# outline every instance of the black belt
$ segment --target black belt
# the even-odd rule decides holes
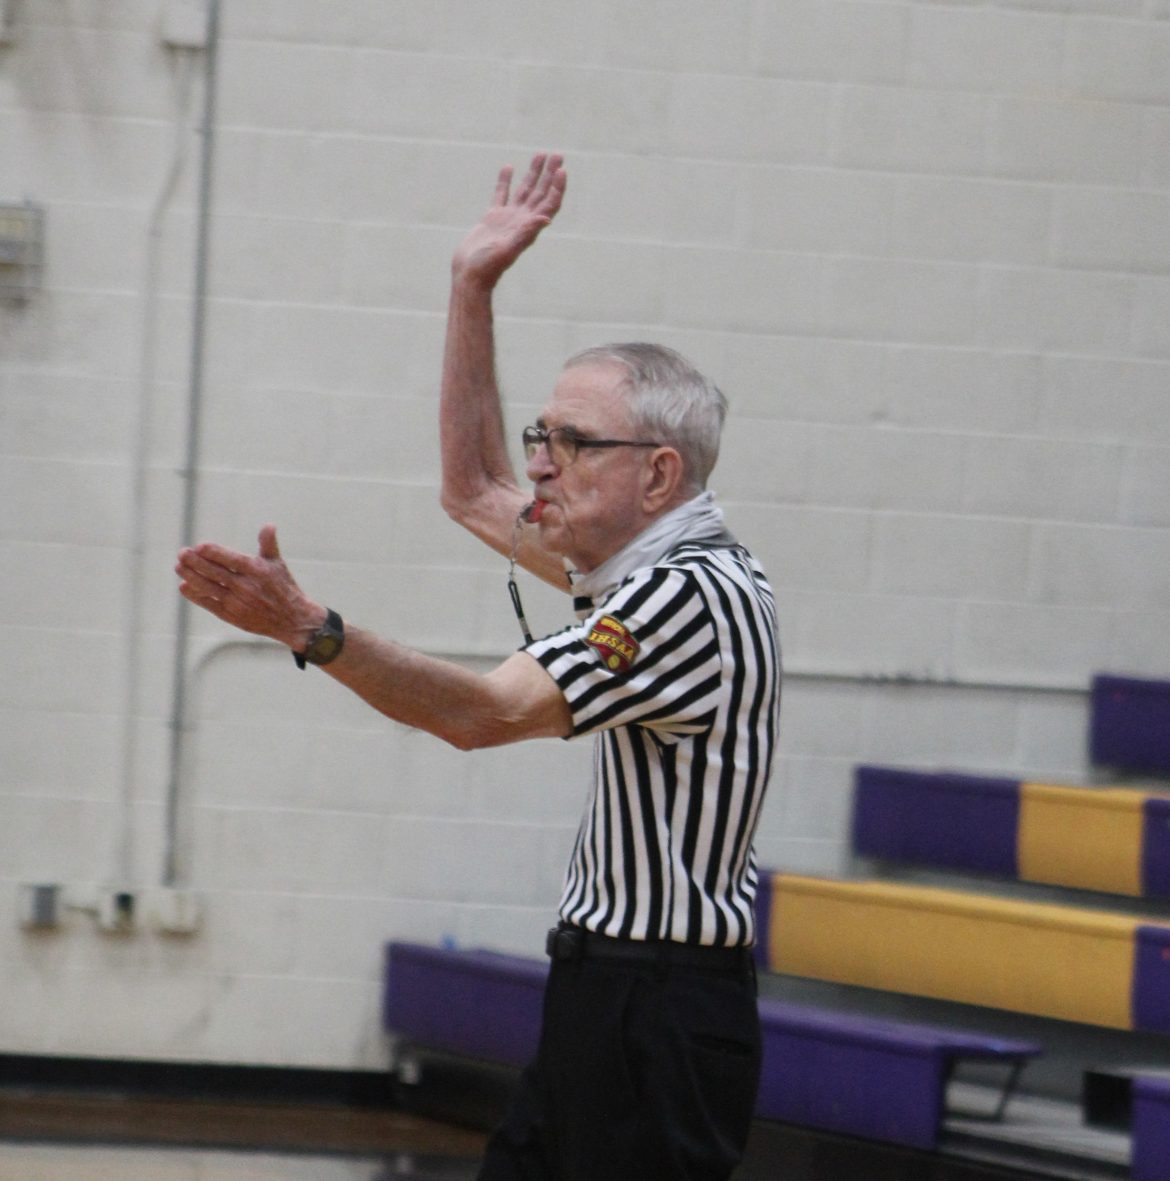
[[[593,959],[651,967],[661,970],[678,967],[724,972],[743,972],[752,964],[752,949],[744,947],[718,947],[679,943],[671,941],[634,941],[598,935],[579,928],[563,924],[549,930],[546,941],[546,954],[555,962]]]

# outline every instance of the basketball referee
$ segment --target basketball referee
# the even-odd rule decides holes
[[[538,421],[522,431],[531,490],[522,489],[510,465],[496,380],[492,296],[498,281],[559,211],[567,180],[560,158],[541,154],[513,192],[511,168],[501,170],[492,205],[454,253],[440,408],[444,509],[509,560],[572,593],[578,622],[544,639],[529,638],[518,593],[512,596],[527,642],[485,677],[358,629],[304,594],[281,558],[273,525],[262,527],[255,556],[207,542],[180,552],[180,593],[224,620],[287,645],[301,666],[314,663],[386,715],[468,750],[538,737],[594,738],[593,781],[546,952],[551,960],[540,1046],[505,1119],[489,1141],[480,1181],[712,1181],[729,1176],[741,1158],[755,1101],[761,1051],[752,956],[756,878],[752,842],[771,767],[778,723],[780,670],[773,595],[757,562],[729,533],[707,485],[727,407],[720,391],[675,352],[657,345],[629,344],[592,349],[569,358]]]

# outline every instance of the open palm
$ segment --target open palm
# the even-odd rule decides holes
[[[482,218],[468,233],[454,255],[452,266],[454,275],[491,287],[531,244],[560,208],[566,185],[566,176],[561,156],[541,153],[533,157],[528,173],[512,193],[513,168],[506,164],[499,173],[492,204]]]

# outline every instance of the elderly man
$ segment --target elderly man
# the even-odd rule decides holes
[[[629,344],[588,350],[568,360],[537,422],[522,432],[531,492],[520,487],[509,461],[495,376],[492,295],[499,280],[559,211],[567,180],[560,157],[539,155],[513,193],[511,169],[501,170],[492,205],[455,253],[440,406],[444,508],[495,550],[573,594],[578,623],[526,645],[484,677],[352,627],[302,592],[281,559],[272,525],[262,528],[255,557],[206,543],[179,554],[182,594],[232,624],[288,645],[301,664],[316,663],[380,712],[468,749],[540,737],[595,737],[594,779],[546,950],[551,959],[540,1048],[503,1123],[490,1140],[480,1178],[660,1181],[726,1178],[743,1155],[760,1067],[753,963],[755,874],[752,841],[770,770],[778,717],[780,672],[773,596],[758,565],[727,531],[705,483],[716,458],[726,403],[718,390],[679,355],[657,345]]]

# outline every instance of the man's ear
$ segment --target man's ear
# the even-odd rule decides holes
[[[673,506],[681,500],[685,481],[684,464],[678,451],[671,447],[659,447],[651,453],[645,470],[647,474],[643,488],[643,508],[647,514],[654,515]]]

